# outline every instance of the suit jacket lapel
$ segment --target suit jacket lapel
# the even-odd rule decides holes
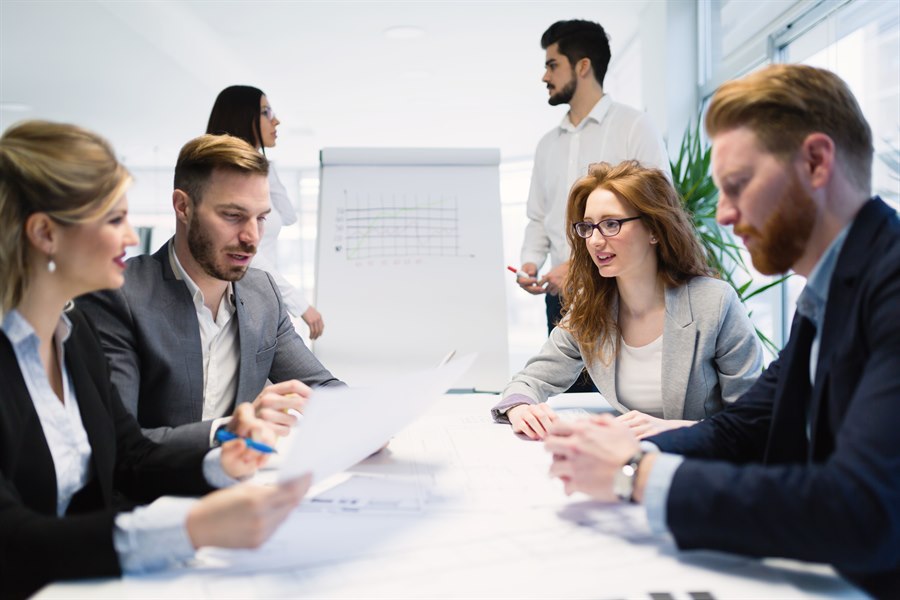
[[[73,329],[71,338],[66,342],[66,365],[74,390],[83,425],[87,435],[91,449],[91,459],[93,467],[92,475],[98,479],[104,502],[107,506],[112,505],[112,481],[107,478],[101,478],[100,474],[113,473],[113,461],[115,457],[115,448],[108,443],[116,438],[109,431],[109,418],[103,407],[99,390],[88,366],[84,362],[74,337],[80,333]]]
[[[779,384],[776,390],[765,460],[766,464],[798,461],[806,458],[809,447],[806,430],[807,416],[807,408],[811,392],[808,353],[808,348],[804,342],[815,333],[812,323],[796,314],[791,329],[790,338],[779,359],[780,369],[785,374],[779,377]]]
[[[202,421],[203,402],[203,371],[202,346],[197,315],[190,293],[185,283],[176,277],[171,265],[169,254],[169,246],[174,243],[174,238],[154,253],[153,258],[160,263],[163,280],[160,297],[158,301],[167,322],[171,324],[173,334],[178,340],[179,348],[173,350],[183,356],[189,381],[191,421]]]
[[[828,415],[825,392],[828,386],[828,376],[835,349],[844,335],[844,330],[848,325],[845,315],[857,295],[857,288],[860,277],[866,270],[867,258],[878,229],[890,213],[881,202],[868,201],[860,211],[852,225],[839,255],[829,286],[829,291],[821,333],[815,380],[810,405],[810,454],[828,455],[832,448],[817,448],[817,431],[828,424],[820,421]]]
[[[692,369],[697,338],[696,324],[693,319],[688,284],[673,288],[667,288],[665,295],[666,310],[663,337],[662,362],[662,389],[663,415],[665,419],[683,419],[685,398]]]
[[[19,367],[12,345],[4,333],[0,330],[0,371],[2,375],[3,388],[0,394],[3,399],[0,409],[5,412],[4,419],[8,419],[18,437],[14,449],[26,455],[23,460],[33,472],[48,475],[30,477],[22,484],[29,486],[29,490],[20,489],[20,493],[36,503],[34,508],[43,514],[56,515],[57,507],[57,489],[54,464],[38,415]],[[2,443],[11,443],[9,438]]]
[[[260,390],[249,389],[253,386],[256,359],[256,350],[258,346],[258,333],[253,325],[251,310],[244,304],[239,291],[239,282],[235,282],[233,286],[234,300],[236,310],[235,314],[238,321],[238,337],[240,348],[240,360],[237,391],[235,402],[253,399]]]

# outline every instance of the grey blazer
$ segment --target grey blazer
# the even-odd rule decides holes
[[[76,304],[94,323],[111,368],[111,377],[127,410],[135,416],[148,437],[157,441],[208,447],[211,421],[202,421],[203,393],[202,349],[196,310],[186,284],[175,277],[169,259],[169,241],[153,255],[138,256],[127,261],[124,287],[92,294],[77,299]],[[251,268],[242,279],[233,285],[240,344],[240,361],[236,402],[253,401],[268,381],[277,382],[297,378],[312,387],[343,385],[315,358],[295,331],[275,282],[266,272]]]
[[[662,380],[663,416],[667,419],[700,420],[720,411],[726,403],[732,403],[751,387],[761,372],[763,364],[762,348],[748,315],[731,286],[721,280],[696,276],[685,285],[667,289],[665,296],[666,311],[663,334],[662,365]],[[579,376],[584,366],[579,346],[569,332],[557,326],[552,332],[539,354],[529,360],[523,370],[515,375],[504,391],[502,400],[491,410],[495,419],[506,421],[505,411],[513,405],[524,403],[525,397],[532,403],[546,401],[549,396],[565,391]],[[620,403],[616,394],[616,362],[614,358],[607,366],[598,360],[585,367],[600,392],[614,408],[623,413],[631,410]]]

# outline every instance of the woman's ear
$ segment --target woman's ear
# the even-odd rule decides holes
[[[24,232],[27,239],[34,247],[45,255],[52,256],[55,254],[58,241],[59,229],[60,225],[43,212],[38,212],[30,215],[26,220],[24,228]]]

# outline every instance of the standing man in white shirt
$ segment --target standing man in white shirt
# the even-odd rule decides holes
[[[561,305],[559,294],[567,270],[570,250],[565,233],[565,212],[569,189],[576,180],[587,173],[588,164],[600,162],[617,164],[625,160],[638,160],[643,166],[659,168],[670,175],[667,153],[661,137],[647,114],[614,101],[604,92],[603,85],[611,55],[608,38],[601,25],[584,19],[554,22],[543,34],[540,45],[546,50],[545,71],[542,81],[547,85],[550,105],[568,104],[570,108],[558,126],[546,134],[537,146],[527,207],[528,222],[521,254],[521,271],[530,274],[530,278],[521,277],[516,281],[524,291],[533,294],[545,294],[548,330],[552,331],[560,317]],[[550,254],[551,269],[538,279],[536,275]]]

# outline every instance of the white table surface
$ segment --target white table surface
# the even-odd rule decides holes
[[[461,598],[664,598],[700,600],[696,592],[708,592],[707,598],[855,598],[864,596],[826,566],[789,561],[761,560],[714,552],[679,552],[671,541],[651,536],[642,506],[603,505],[582,496],[565,497],[561,484],[546,475],[550,460],[542,445],[513,436],[508,426],[491,423],[489,409],[497,395],[444,395],[425,416],[393,438],[387,449],[331,480],[333,486],[308,498],[264,547],[254,551],[202,550],[191,567],[144,576],[53,584],[40,592],[37,598]],[[598,408],[595,397],[568,394],[560,404]]]

